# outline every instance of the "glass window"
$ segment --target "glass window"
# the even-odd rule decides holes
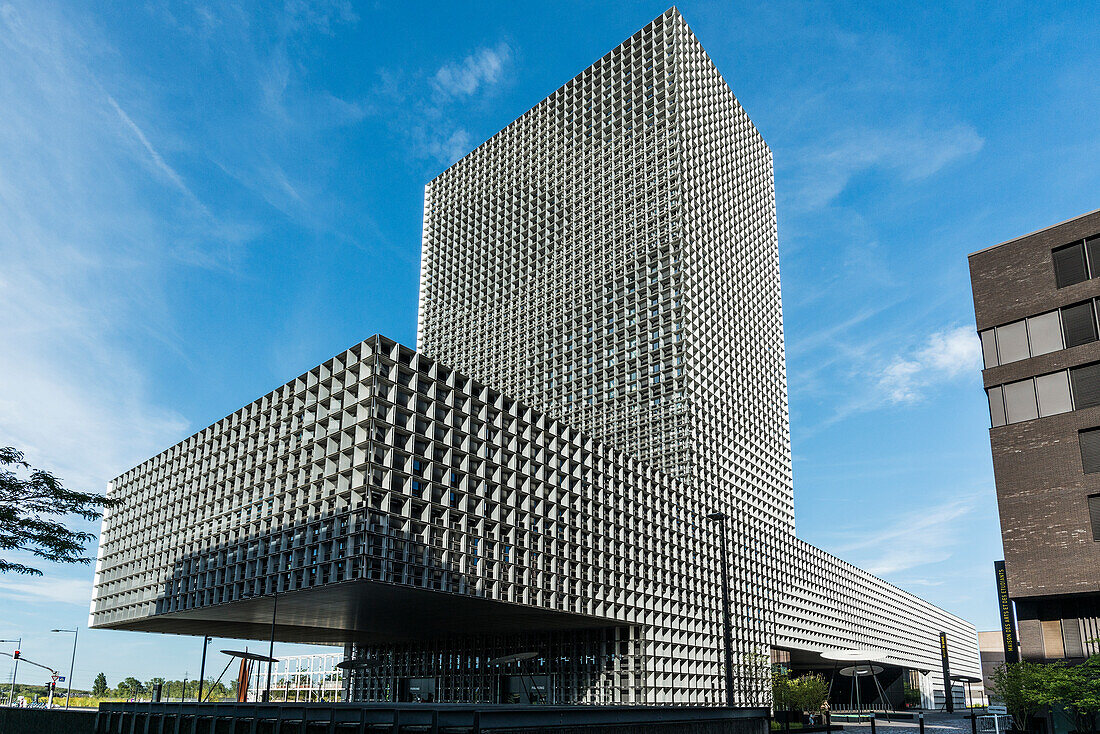
[[[1063,343],[1059,315],[1057,311],[1047,313],[1027,319],[1027,325],[1031,355],[1036,356],[1063,349]]]
[[[1033,419],[1038,417],[1037,405],[1033,379],[1029,378],[1022,381],[1006,384],[1004,389],[1007,423],[1013,423]]]
[[[1000,365],[1028,358],[1030,356],[1027,339],[1026,324],[1023,320],[996,328]]]
[[[1094,494],[1087,497],[1091,525],[1094,541],[1100,541],[1100,494]]]
[[[1066,370],[1055,373],[1036,377],[1036,389],[1039,407],[1039,414],[1043,417],[1071,411],[1072,407],[1068,376]]]
[[[1067,348],[1076,346],[1097,340],[1097,331],[1092,302],[1091,301],[1066,307],[1061,310],[1065,344]]]
[[[1070,369],[1070,374],[1074,406],[1077,410],[1100,405],[1100,363]]]
[[[993,328],[980,333],[985,368],[990,368],[998,365],[995,331]]]
[[[1081,241],[1052,251],[1052,256],[1057,287],[1060,288],[1087,280],[1088,274],[1086,264],[1084,247]]]
[[[1088,262],[1093,264],[1090,269],[1094,274],[1100,275],[1100,233],[1085,240],[1085,249],[1087,254]]]
[[[1079,432],[1079,442],[1082,461],[1082,468],[1084,473],[1095,473],[1100,472],[1100,428],[1094,428],[1080,431]]]
[[[1003,397],[1003,392],[1001,386],[991,388],[987,391],[989,402],[991,421],[993,427],[1005,426],[1006,422],[1006,418]]]

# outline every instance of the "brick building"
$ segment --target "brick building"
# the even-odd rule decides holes
[[[1022,658],[1030,660],[1075,659],[1100,652],[1100,520],[1100,332],[1097,325],[1097,300],[1100,296],[1100,210],[975,253],[969,257],[977,329],[981,338],[984,362],[983,381],[990,402],[990,436],[1010,597],[1016,605]]]

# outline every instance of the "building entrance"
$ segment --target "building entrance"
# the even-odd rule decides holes
[[[401,702],[423,702],[427,703],[436,701],[436,680],[433,678],[406,678],[401,680]]]
[[[549,676],[543,675],[528,676],[524,675],[508,675],[502,676],[501,687],[501,703],[524,704],[549,704],[550,681]]]

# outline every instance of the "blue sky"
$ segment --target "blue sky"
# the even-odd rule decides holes
[[[74,486],[100,490],[108,479],[375,331],[414,344],[423,184],[665,9],[662,3],[309,4],[41,3],[0,1],[0,445],[14,445]],[[1083,3],[683,3],[680,8],[772,149],[776,166],[798,527],[800,536],[991,630],[997,623],[992,564],[1001,555],[966,254],[1100,206],[1100,5]],[[27,657],[67,669],[70,639],[47,630],[86,624],[92,571],[84,567],[49,567],[45,578],[0,577],[0,638],[23,636]],[[198,639],[86,630],[77,660],[78,686],[102,669],[109,677],[197,674]]]

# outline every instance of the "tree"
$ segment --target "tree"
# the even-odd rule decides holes
[[[115,507],[120,501],[100,495],[66,489],[56,477],[44,470],[34,469],[25,461],[22,452],[10,447],[0,447],[0,551],[19,550],[53,562],[88,564],[92,560],[84,555],[86,543],[95,537],[92,533],[71,530],[54,518],[72,515],[95,521],[100,515],[99,507]],[[42,575],[40,570],[0,558],[0,572],[12,572],[30,575]],[[31,470],[27,479],[21,479],[15,472],[19,469]]]
[[[828,685],[824,677],[818,674],[809,673],[791,681],[791,702],[794,708],[813,715],[820,710],[828,695]]]
[[[1100,710],[1100,656],[1092,656],[1083,664],[1067,667],[1057,667],[1052,673],[1050,684],[1052,699],[1062,704],[1068,713],[1073,716],[1076,732],[1096,732],[1096,718]]]
[[[108,692],[108,687],[106,678],[104,673],[100,671],[95,678],[91,692],[93,697],[105,697]]]
[[[1025,662],[1003,664],[993,672],[992,692],[1004,705],[1013,719],[1017,729],[1026,730],[1032,717],[1040,710],[1056,701],[1054,682],[1065,667],[1056,664],[1048,665]]]
[[[792,682],[787,672],[782,672],[776,671],[772,673],[772,687],[773,709],[776,711],[786,710],[790,708],[792,704]]]
[[[136,678],[131,676],[119,683],[118,691],[121,696],[132,697],[136,697],[144,693],[145,689],[142,683]]]

